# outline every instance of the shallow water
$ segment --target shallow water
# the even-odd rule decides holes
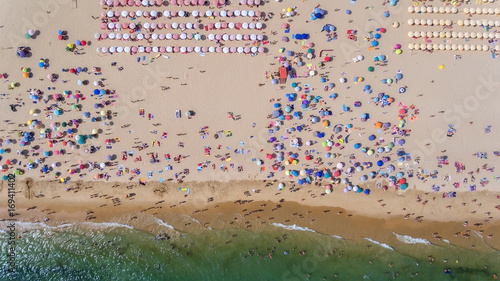
[[[17,273],[13,275],[8,273],[4,262],[0,271],[3,280],[306,280],[310,274],[309,280],[333,280],[337,274],[337,280],[388,280],[397,275],[402,280],[416,279],[425,280],[491,280],[493,273],[499,272],[500,252],[494,251],[482,252],[462,249],[451,246],[441,247],[420,243],[415,244],[379,245],[377,241],[369,239],[350,241],[336,237],[322,235],[306,229],[280,225],[269,225],[259,233],[242,230],[209,230],[194,234],[180,233],[165,225],[164,229],[170,233],[170,240],[158,241],[149,233],[118,224],[87,223],[78,225],[66,225],[59,227],[48,227],[42,224],[24,224],[25,231],[17,242]],[[0,239],[2,252],[6,254],[6,239]],[[432,265],[428,261],[429,254],[436,259]],[[451,274],[443,273],[446,268],[451,269]],[[412,238],[406,237],[405,243],[410,243]],[[0,234],[4,238],[8,234],[4,232]],[[449,259],[445,264],[442,259]]]

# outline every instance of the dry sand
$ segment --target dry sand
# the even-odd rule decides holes
[[[268,2],[258,10],[276,14],[263,31],[275,45],[267,45],[268,53],[255,56],[211,54],[205,56],[173,54],[147,63],[154,54],[146,54],[146,61],[136,62],[136,57],[123,54],[97,55],[95,47],[111,46],[110,40],[96,42],[92,37],[99,29],[101,9],[97,1],[77,1],[77,8],[68,0],[42,1],[19,10],[18,1],[2,2],[0,37],[5,39],[1,44],[2,72],[10,74],[2,92],[6,94],[0,102],[2,120],[11,120],[2,124],[1,139],[13,138],[18,130],[27,130],[24,121],[34,118],[27,113],[32,108],[44,109],[44,104],[33,105],[25,92],[33,87],[49,94],[80,90],[87,99],[81,102],[83,109],[97,116],[92,104],[101,101],[91,96],[94,86],[77,86],[78,79],[93,81],[104,77],[105,88],[115,90],[117,95],[105,109],[118,113],[107,128],[87,120],[78,129],[87,135],[92,129],[102,129],[98,136],[76,150],[67,149],[68,154],[48,157],[44,164],[59,163],[57,168],[68,181],[65,185],[53,180],[51,173],[44,177],[35,169],[17,179],[18,211],[24,220],[44,220],[50,217],[52,223],[87,219],[87,211],[92,211],[97,221],[125,221],[145,213],[161,217],[209,209],[192,215],[201,222],[220,227],[228,227],[233,217],[239,214],[238,224],[243,227],[244,209],[253,210],[268,204],[258,220],[254,214],[248,216],[253,228],[272,217],[284,224],[296,224],[327,233],[348,237],[374,236],[374,228],[384,227],[381,236],[395,231],[439,243],[431,234],[436,233],[454,244],[468,247],[478,241],[479,235],[466,239],[453,234],[467,230],[482,231],[485,243],[499,249],[499,227],[492,218],[497,212],[499,184],[494,172],[487,171],[499,162],[493,154],[500,132],[496,127],[499,84],[500,78],[494,70],[499,65],[489,52],[436,51],[431,54],[419,51],[410,52],[405,45],[421,41],[408,38],[407,32],[421,29],[440,31],[440,27],[411,27],[406,24],[408,18],[435,18],[466,19],[462,12],[455,15],[409,15],[405,2],[393,7],[372,4],[374,9],[363,9],[362,3],[320,3],[328,13],[325,19],[310,21],[309,14],[319,2],[303,1],[297,5],[299,16],[279,20],[280,11],[293,3]],[[358,178],[367,172],[353,174],[353,183],[372,190],[371,196],[342,193],[343,185],[335,186],[331,195],[321,196],[324,188],[306,185],[296,192],[287,191],[292,185],[284,172],[276,172],[271,185],[265,181],[271,163],[265,156],[271,152],[266,117],[273,109],[273,99],[285,104],[285,93],[293,92],[290,82],[310,83],[314,94],[323,96],[333,113],[329,119],[332,124],[354,123],[360,130],[350,132],[351,138],[340,159],[332,159],[331,163],[348,162],[350,153],[356,153],[359,161],[377,161],[353,149],[353,144],[359,142],[370,146],[366,136],[377,133],[372,124],[376,121],[396,123],[400,102],[406,106],[415,105],[419,110],[418,120],[406,123],[411,132],[403,149],[414,157],[402,165],[394,164],[399,171],[425,169],[430,173],[438,169],[437,179],[408,178],[410,188],[405,191],[375,189],[375,180],[361,184]],[[317,71],[337,85],[330,92],[323,92],[319,77],[288,80],[284,90],[265,78],[264,72],[275,72],[279,47],[303,52],[294,42],[282,43],[284,21],[291,24],[291,33],[309,32],[317,53],[323,49],[335,49],[326,53],[335,59]],[[116,154],[117,160],[102,172],[112,176],[108,182],[93,180],[96,173],[85,170],[81,179],[67,172],[79,162],[105,162],[107,154]],[[147,170],[156,172],[145,186],[138,186],[136,177],[129,181],[130,175],[115,177],[117,164],[140,169],[144,178]],[[387,29],[375,51],[368,51],[368,42],[363,42],[364,33],[382,27]],[[368,102],[378,92],[386,92],[397,100],[389,107],[375,107]],[[77,76],[59,70],[78,66],[102,68],[103,76],[83,73]],[[92,41],[79,55],[64,51],[65,44],[78,39]],[[327,43],[320,28],[327,23],[337,26],[339,39]],[[467,191],[468,184],[456,189],[451,185],[467,177],[471,182],[470,171],[474,171],[477,188],[473,193]],[[375,55],[386,54],[389,62],[387,66],[377,66],[374,74],[367,71]],[[21,60],[15,56],[15,49],[20,45],[31,46],[33,57]],[[392,78],[399,69],[405,78],[389,87],[379,83],[382,78]],[[175,119],[175,109],[195,111],[194,118]],[[34,157],[16,157],[17,143],[9,155],[3,155],[2,164],[9,158],[26,162]],[[359,39],[356,43],[345,38],[346,29],[358,29]],[[174,183],[174,173],[190,169],[184,183]],[[81,117],[82,112],[65,112],[58,122]],[[167,154],[184,156],[181,163],[167,162],[162,157]],[[436,156],[448,155],[450,165],[438,168]],[[19,97],[26,104],[13,113],[8,107]],[[41,32],[35,39],[24,39],[22,35],[30,28]],[[50,59],[50,68],[45,70],[37,68],[38,58]],[[34,78],[22,79],[21,67],[31,67]],[[104,141],[108,138],[121,138],[110,150],[105,149]],[[214,139],[213,133],[230,129],[233,136]],[[69,41],[57,41],[57,32],[62,29],[68,31]],[[464,174],[455,174],[454,161],[466,164]],[[149,152],[159,153],[160,164],[149,164]],[[82,151],[92,145],[101,146],[100,151],[88,155]],[[253,158],[265,160],[266,172],[260,172]],[[442,137],[452,123],[457,130],[452,138]],[[304,161],[303,148],[300,152],[301,163],[293,169],[315,166]],[[46,77],[50,72],[61,75],[57,83],[48,82]],[[398,43],[403,45],[403,54],[395,55],[390,48]],[[232,152],[240,147],[241,141],[250,154],[236,155]],[[300,137],[305,141],[313,139],[309,131],[289,136]],[[121,151],[136,151],[127,161],[121,161]],[[457,191],[457,198],[442,198],[442,191]],[[209,136],[202,140],[198,130],[209,125]],[[370,96],[362,92],[364,84],[370,84],[375,91]],[[285,200],[277,216],[270,209],[281,200]],[[45,151],[48,147],[37,132],[34,144],[40,144]],[[197,163],[211,161],[202,173],[196,170]],[[249,205],[232,205],[235,200],[255,200]],[[230,153],[231,162],[222,161],[214,156]],[[372,117],[364,124],[359,121],[360,115],[366,112]],[[150,145],[141,151],[134,147],[139,140]],[[488,152],[488,160],[472,156],[477,152]],[[342,103],[353,108],[354,113],[342,113]],[[7,197],[7,182],[2,182],[1,198]],[[277,184],[282,181],[287,183],[284,191],[277,193]],[[21,83],[15,90],[6,90],[11,81]],[[366,82],[353,84],[352,77],[363,76]],[[311,123],[304,120],[291,122],[281,128],[281,132],[295,123]],[[232,164],[236,167],[223,172],[217,167]],[[340,95],[335,102],[327,98],[333,91]],[[366,58],[356,64],[351,59],[360,54]],[[204,145],[212,148],[211,156],[204,156]],[[433,184],[441,185],[441,192],[430,192]],[[482,188],[478,182],[485,177],[491,182]],[[408,92],[399,95],[397,89],[404,84]],[[162,147],[151,147],[152,140],[160,140]],[[227,112],[233,112],[239,120],[228,119]],[[363,104],[359,110],[352,105],[357,99]],[[40,115],[40,119],[47,128],[51,122]],[[310,148],[323,152],[321,142]],[[484,128],[492,124],[491,134],[484,134]],[[394,137],[387,132],[382,135],[388,142]],[[138,117],[140,108],[145,108],[146,117]],[[169,164],[174,170],[157,173]],[[389,19],[382,16],[384,10],[392,11]],[[176,227],[190,231],[180,220]],[[121,205],[113,207],[113,199],[120,199]],[[340,77],[347,77],[347,84],[338,83]],[[189,196],[177,187],[190,188]],[[476,44],[487,44],[485,40],[473,39]],[[398,29],[391,26],[394,21],[402,23]],[[391,152],[392,161],[397,162],[396,152]],[[33,183],[27,192],[24,181]],[[157,205],[163,208],[140,212]],[[304,219],[298,219],[293,213],[304,214]],[[353,15],[346,15],[345,9],[353,9]],[[169,132],[166,140],[160,138],[163,132]],[[159,177],[171,182],[159,184]],[[391,240],[387,237],[373,237],[384,241]],[[416,217],[423,217],[422,224],[415,221]],[[442,178],[446,175],[452,176],[448,182]],[[154,119],[148,120],[148,113],[154,114]],[[237,172],[237,166],[243,166],[243,172]],[[143,162],[133,162],[141,155]],[[45,90],[55,86],[57,91]]]

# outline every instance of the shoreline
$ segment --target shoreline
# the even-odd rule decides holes
[[[294,226],[310,229],[320,234],[338,236],[348,240],[356,240],[368,238],[391,246],[400,242],[395,234],[425,239],[434,245],[442,246],[448,244],[469,250],[475,245],[476,250],[500,249],[500,244],[487,236],[500,231],[500,223],[488,220],[486,214],[493,206],[494,201],[490,203],[486,200],[492,196],[492,192],[475,193],[476,204],[487,203],[476,207],[479,211],[472,215],[468,210],[469,201],[462,207],[461,192],[453,199],[436,198],[436,202],[430,202],[425,205],[399,197],[421,196],[432,200],[432,194],[426,196],[422,191],[408,190],[404,194],[389,196],[381,189],[374,190],[371,196],[360,196],[356,198],[344,194],[340,189],[336,189],[330,194],[323,196],[318,200],[308,200],[307,196],[312,197],[319,195],[315,187],[301,189],[295,192],[276,192],[276,185],[264,187],[253,192],[251,187],[264,186],[258,181],[244,181],[223,183],[206,182],[186,183],[191,189],[191,193],[185,197],[186,193],[166,184],[148,183],[146,187],[134,187],[119,183],[85,182],[77,183],[72,191],[59,190],[63,185],[37,182],[30,189],[33,196],[42,194],[43,197],[28,199],[26,185],[19,187],[17,195],[17,211],[20,215],[20,220],[27,222],[43,222],[51,227],[69,223],[95,222],[102,223],[118,223],[132,226],[138,230],[159,234],[159,227],[155,225],[154,218],[159,219],[181,232],[194,233],[209,229],[230,229],[234,227],[254,231],[258,231],[271,224],[278,224],[284,228]],[[448,200],[453,207],[449,209],[443,207],[442,200]],[[0,195],[4,195],[6,190],[4,185],[0,185]],[[422,222],[418,223],[415,218],[423,216]],[[296,199],[300,197],[304,197],[304,202]],[[464,227],[463,221],[468,221],[468,225]],[[378,202],[383,195],[383,201]]]

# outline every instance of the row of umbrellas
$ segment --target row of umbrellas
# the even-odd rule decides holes
[[[99,53],[148,53],[152,52],[157,53],[199,53],[201,52],[206,53],[208,52],[213,53],[237,53],[241,54],[258,53],[265,53],[265,48],[253,46],[251,47],[217,47],[209,46],[211,47],[189,46],[188,47],[182,46],[165,46],[144,47],[142,46],[138,47],[134,46],[130,47],[128,46],[124,47],[118,46],[119,47],[112,46],[110,47],[100,47],[95,50]]]
[[[463,12],[466,14],[476,14],[481,15],[479,14],[490,15],[499,15],[500,13],[500,8],[494,8],[496,9],[490,8],[482,8],[482,9],[478,7],[479,8],[464,8]]]
[[[464,51],[487,51],[491,48],[487,45],[461,44],[418,44],[409,43],[407,47],[411,50],[450,50],[457,51],[455,50]],[[500,49],[500,45],[496,45],[498,46],[495,46],[495,50],[499,51]]]
[[[175,22],[171,23],[162,23],[164,22],[156,23],[151,23],[147,22],[142,24],[142,28],[147,29],[201,29],[205,28],[205,30],[214,29],[242,29],[257,29],[259,30],[263,28],[263,24],[259,22],[256,23],[252,22],[216,22],[214,23],[210,22],[204,25],[197,23],[179,23]],[[135,30],[138,25],[132,22],[130,23],[125,22],[121,23],[117,22],[118,23],[109,22],[111,23],[102,23],[101,26],[102,31],[107,29],[112,30],[130,29]]]
[[[434,31],[435,32],[429,31],[408,31],[408,37],[413,38],[423,37],[434,38],[464,38],[468,39],[470,38],[474,39],[477,38],[479,39],[484,38],[495,39],[500,39],[500,33],[489,32],[482,32],[484,33],[478,32],[454,32],[456,31],[451,32],[449,31],[445,32],[441,31],[442,32]]]
[[[208,4],[211,2],[204,0],[171,0],[168,2],[164,2],[164,0],[100,0],[100,6],[117,7],[135,6],[137,7],[142,6],[146,7],[155,6],[160,7],[169,3],[170,5],[187,6],[203,6]],[[244,0],[246,1],[241,0],[241,3],[251,5],[255,4],[256,5],[260,5],[262,0]],[[212,0],[212,4],[215,6],[225,5],[228,0]]]
[[[459,10],[455,7],[439,7],[433,6],[435,7],[426,6],[428,7],[423,6],[419,7],[420,6],[409,6],[408,8],[408,12],[413,13],[426,13],[445,14],[456,14]]]
[[[453,21],[449,19],[411,19],[411,18],[407,21],[409,25],[418,25],[441,26],[451,26],[453,23]]]
[[[145,29],[171,29],[203,29],[207,30],[216,29],[236,29],[238,30],[242,28],[245,29],[256,29],[260,30],[264,26],[260,23],[250,23],[242,22],[244,23],[236,22],[238,23],[228,22],[230,23],[224,22],[208,23],[204,25],[196,23],[175,23],[150,23],[144,23],[142,27]],[[106,29],[113,30],[129,29],[136,30],[136,23],[110,23],[106,24],[104,22],[101,26],[102,31]]]
[[[121,40],[141,40],[145,39],[160,40],[179,40],[177,39],[186,40],[203,40],[207,39],[211,41],[215,40],[232,41],[236,40],[239,41],[243,40],[246,41],[253,41],[257,40],[262,41],[265,37],[261,34],[252,34],[248,35],[236,34],[209,34],[205,37],[198,34],[177,33],[155,34],[157,33],[149,34],[144,34],[140,33],[136,34],[120,33],[114,34],[116,33],[103,33],[101,34],[96,34],[99,40],[109,39],[114,40],[114,39]]]
[[[460,26],[481,26],[496,27],[500,27],[500,20],[496,20],[496,21],[484,19],[478,20],[472,20],[465,19],[467,20],[458,20],[457,23]]]
[[[126,17],[134,18],[145,17],[143,18],[156,17],[154,18],[164,16],[165,18],[178,17],[186,17],[190,15],[195,18],[203,16],[210,17],[214,16],[215,17],[219,16],[222,17],[261,17],[262,12],[257,10],[229,10],[215,11],[209,10],[202,12],[196,10],[189,12],[181,10],[179,11],[172,11],[166,10],[162,12],[152,11],[144,11],[139,10],[135,11],[126,11],[124,10],[120,12],[118,11],[108,11],[107,13],[103,13],[103,16],[110,18],[117,17],[128,18]]]

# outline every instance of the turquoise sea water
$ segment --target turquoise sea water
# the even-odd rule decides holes
[[[259,233],[233,229],[219,230],[207,230],[193,235],[170,230],[170,240],[159,241],[150,233],[115,224],[64,225],[59,227],[47,227],[42,224],[30,224],[17,242],[17,274],[10,274],[6,265],[7,241],[5,232],[0,234],[2,254],[1,280],[253,280],[360,280],[392,280],[395,275],[397,280],[492,280],[493,273],[499,273],[500,253],[495,251],[481,252],[462,249],[451,246],[445,247],[423,244],[379,245],[369,240],[350,241],[335,237],[323,235],[305,230],[290,230],[277,226],[269,226]],[[432,265],[428,260],[430,254],[436,259]],[[446,268],[451,269],[451,274],[443,273]],[[445,264],[442,259],[450,259]],[[459,263],[454,262],[459,257]]]

